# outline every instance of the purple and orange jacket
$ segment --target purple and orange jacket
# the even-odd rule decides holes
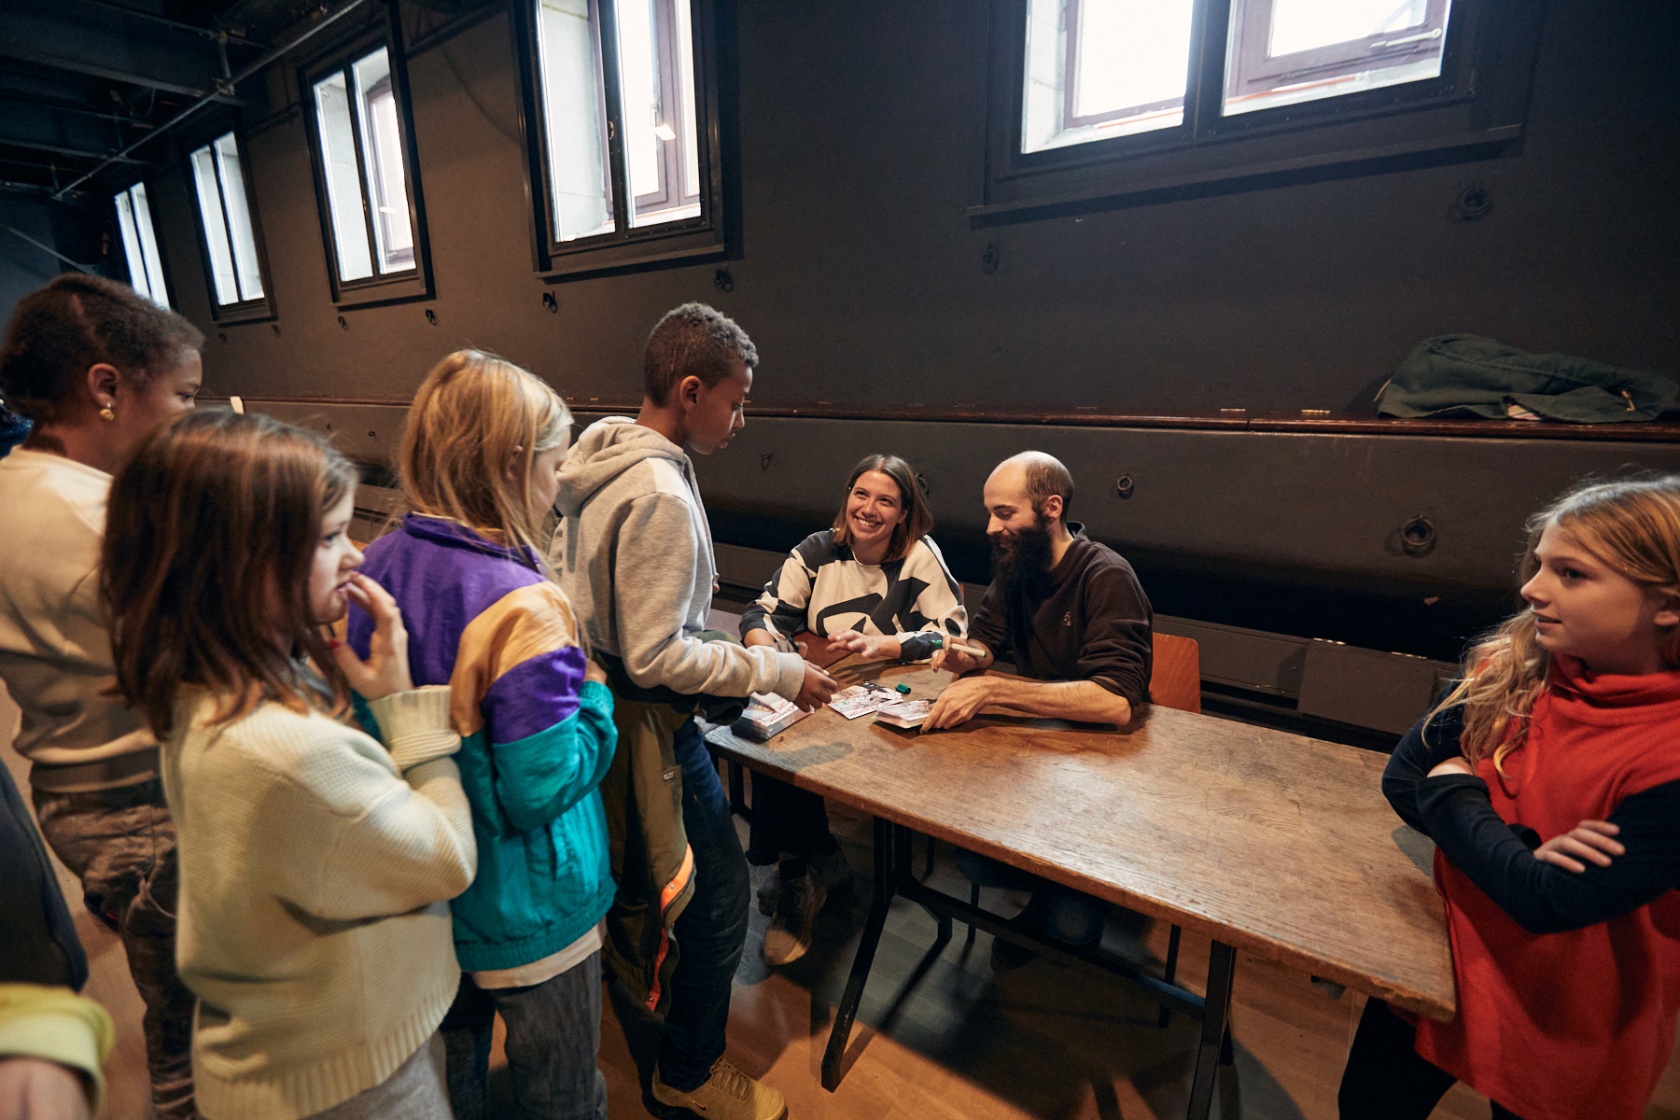
[[[580,627],[562,590],[547,578],[534,551],[500,545],[453,521],[410,513],[400,528],[369,545],[363,571],[396,597],[408,632],[413,684],[450,686],[452,721],[464,740],[456,760],[472,811],[480,865],[474,884],[452,903],[456,949],[463,971],[508,970],[543,958],[577,941],[604,916],[614,897],[600,785],[617,747],[611,695],[605,686],[585,679],[586,656],[579,643]],[[347,636],[359,656],[367,656],[372,620],[360,610],[353,611]]]

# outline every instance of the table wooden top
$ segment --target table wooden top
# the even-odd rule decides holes
[[[1450,1019],[1456,1006],[1443,905],[1428,875],[1396,843],[1402,826],[1379,791],[1384,756],[1262,727],[1151,706],[1124,729],[985,715],[957,729],[924,734],[876,725],[868,715],[850,722],[826,706],[763,744],[715,729],[709,740],[727,756],[808,790],[1092,894],[1432,1017]],[[911,684],[913,697],[935,696],[953,678],[921,666],[846,661],[830,671],[842,685],[875,678]]]

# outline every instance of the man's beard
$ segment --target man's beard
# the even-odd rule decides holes
[[[1016,583],[1049,571],[1052,552],[1052,545],[1047,518],[1036,514],[1033,528],[1014,530],[1012,544],[1005,545],[1001,535],[991,537],[994,575],[1008,583]]]

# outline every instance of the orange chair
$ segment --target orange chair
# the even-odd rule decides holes
[[[1155,632],[1153,636],[1153,663],[1150,690],[1151,702],[1159,706],[1198,713],[1202,711],[1199,654],[1199,645],[1194,639]],[[1174,983],[1182,931],[1180,927],[1172,925],[1164,968],[1164,979],[1169,983]],[[1159,1013],[1159,1025],[1164,1028],[1170,1020],[1171,1011],[1163,1005]]]

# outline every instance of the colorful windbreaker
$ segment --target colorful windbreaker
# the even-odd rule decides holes
[[[410,671],[415,685],[447,684],[451,689],[452,721],[464,740],[456,759],[471,806],[480,862],[476,881],[452,903],[457,956],[467,972],[509,969],[542,959],[575,942],[602,918],[614,898],[600,785],[616,748],[611,695],[603,685],[585,680],[586,657],[579,644],[580,629],[564,593],[544,575],[540,559],[530,550],[504,547],[452,521],[410,514],[399,529],[369,545],[363,571],[397,598],[409,636]],[[355,609],[349,622],[348,638],[357,654],[366,657],[373,625],[367,613]]]

